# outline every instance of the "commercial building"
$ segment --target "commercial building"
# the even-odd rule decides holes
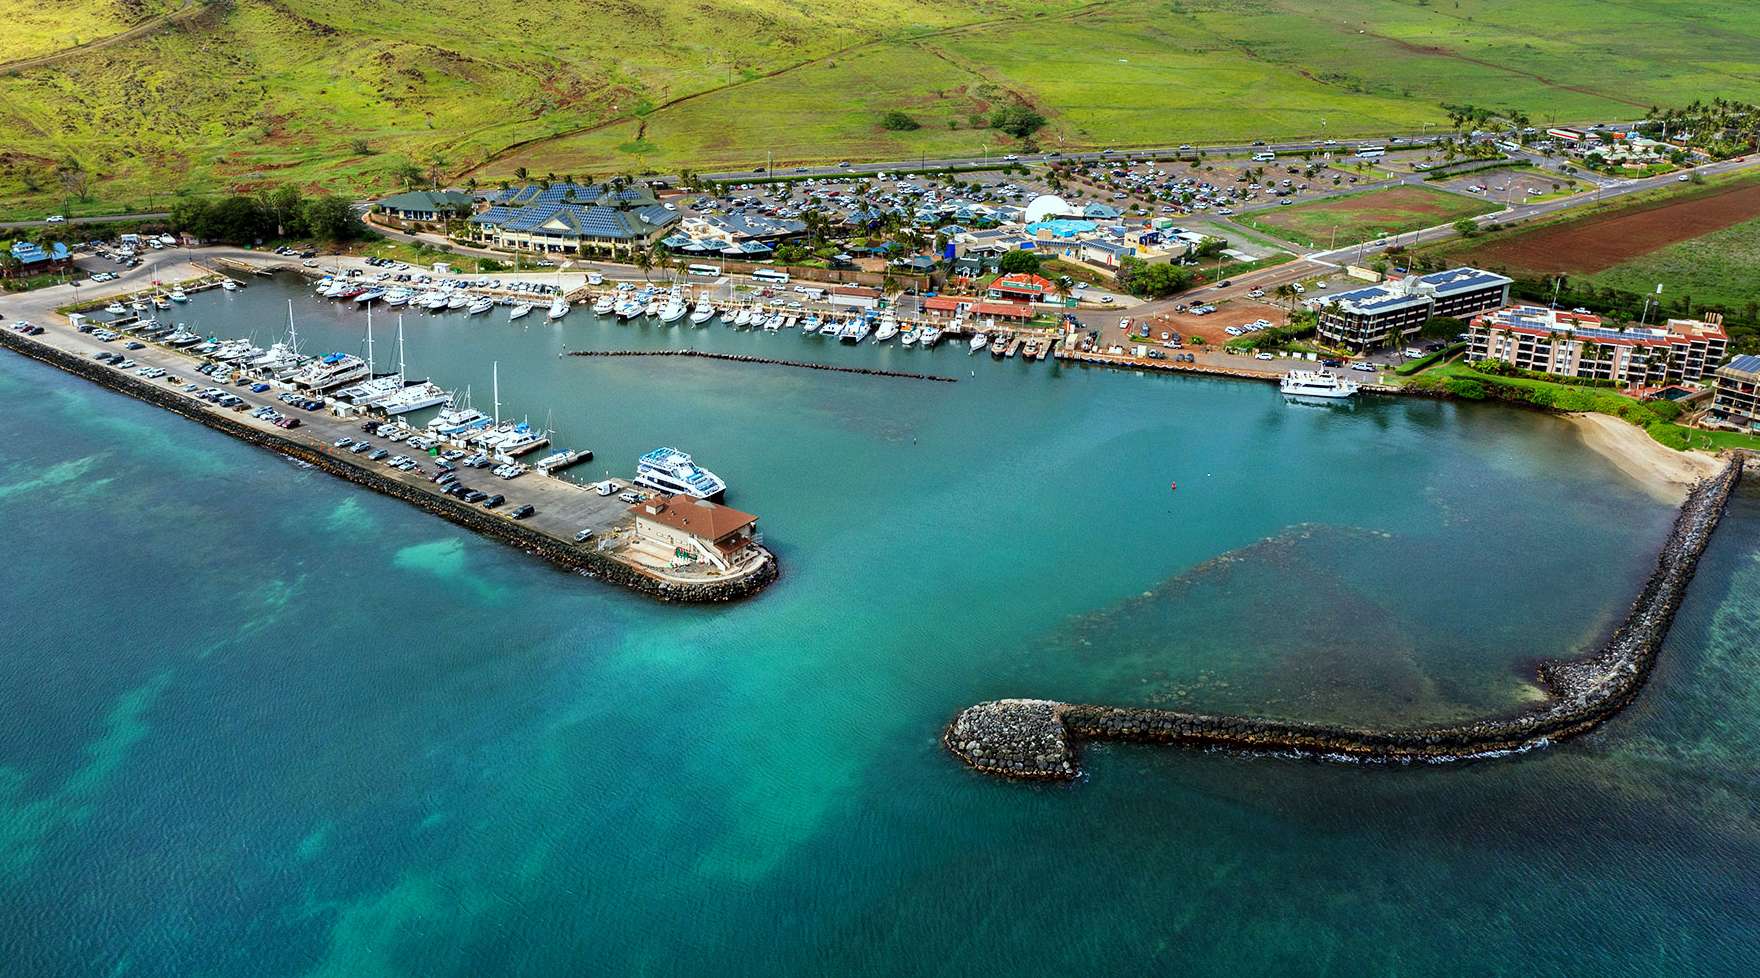
[[[1464,267],[1423,275],[1405,277],[1315,301],[1319,311],[1318,331],[1321,337],[1336,344],[1358,350],[1368,350],[1395,343],[1418,331],[1431,316],[1465,317],[1506,305],[1511,279],[1491,273]]]
[[[1715,372],[1715,388],[1709,420],[1738,429],[1760,431],[1760,355],[1743,355],[1736,357]]]
[[[1704,320],[1670,320],[1659,326],[1616,326],[1595,315],[1518,305],[1475,317],[1469,329],[1469,360],[1498,359],[1519,368],[1567,377],[1604,380],[1628,387],[1655,387],[1698,382],[1709,376],[1726,355],[1728,341],[1719,314],[1707,314]]]
[[[471,239],[503,248],[551,252],[571,252],[583,245],[644,247],[664,236],[680,220],[677,212],[662,206],[645,186],[614,187],[604,184],[587,186],[565,183],[546,186],[534,184],[504,190],[492,199],[488,209],[469,218]]]
[[[882,295],[881,289],[858,286],[834,286],[828,290],[827,300],[830,304],[854,309],[871,310],[878,308]]]
[[[1056,293],[1056,286],[1049,280],[1039,275],[1028,273],[1012,273],[994,280],[988,288],[988,298],[1032,302],[1052,301]]]
[[[675,560],[704,563],[724,573],[744,561],[749,550],[761,544],[762,538],[757,529],[757,517],[717,503],[675,495],[659,494],[630,508],[638,542],[654,547],[669,549]]]
[[[72,265],[72,256],[65,244],[54,242],[46,249],[32,242],[18,241],[11,245],[10,254],[16,264],[0,263],[0,277],[23,277],[66,269]]]
[[[433,191],[417,190],[391,196],[377,202],[377,208],[383,214],[402,221],[419,222],[439,222],[455,217],[463,217],[471,213],[475,205],[474,197],[463,192],[448,190]]]
[[[999,301],[989,301],[969,296],[949,296],[941,295],[924,299],[921,306],[924,310],[936,315],[947,314],[993,320],[1013,322],[1025,322],[1033,317],[1032,305],[1025,302]]]

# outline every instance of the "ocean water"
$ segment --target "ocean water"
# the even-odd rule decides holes
[[[1393,770],[1108,745],[1088,748],[1083,781],[1030,787],[975,776],[939,749],[939,729],[961,706],[1005,694],[1411,723],[1515,707],[1531,696],[1534,660],[1595,644],[1626,607],[1672,517],[1550,418],[1491,407],[1371,400],[1347,408],[1288,406],[1269,386],[971,359],[961,350],[852,349],[794,335],[599,324],[580,309],[560,326],[410,315],[405,330],[411,369],[487,402],[498,361],[503,413],[529,416],[622,475],[646,448],[675,443],[730,481],[730,502],[759,515],[784,577],[756,600],[724,608],[672,608],[571,576],[412,510],[12,355],[0,360],[0,519],[8,530],[0,650],[0,975],[953,975],[1119,969],[1203,975],[1732,975],[1760,969],[1760,677],[1760,490],[1744,486],[1705,559],[1652,683],[1630,711],[1586,739],[1503,762]],[[237,296],[205,295],[179,312],[214,332],[277,337],[291,296],[307,349],[359,349],[362,317],[267,282]],[[557,357],[562,350],[683,346],[945,374],[950,385],[718,362]],[[375,354],[392,360],[394,321],[375,319]]]

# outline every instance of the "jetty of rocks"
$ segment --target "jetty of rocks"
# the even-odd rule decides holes
[[[949,383],[956,383],[959,378],[907,372],[833,365],[820,363],[690,350],[621,350],[617,351],[571,351],[566,355],[584,357],[687,357],[798,368],[872,376]]]
[[[1734,455],[1717,475],[1702,481],[1690,491],[1659,554],[1655,568],[1620,625],[1602,647],[1582,658],[1543,662],[1537,675],[1547,697],[1521,713],[1431,726],[1385,729],[1141,708],[1072,704],[1040,699],[1004,699],[979,704],[961,711],[943,731],[943,745],[961,761],[982,772],[1018,779],[1072,779],[1080,772],[1076,746],[1083,739],[1144,742],[1342,760],[1390,763],[1440,762],[1517,753],[1582,733],[1613,717],[1636,696],[1646,679],[1703,552],[1742,473],[1743,457]]]

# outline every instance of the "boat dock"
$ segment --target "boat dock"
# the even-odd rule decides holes
[[[593,457],[592,451],[571,450],[556,453],[539,460],[533,464],[533,469],[545,475],[560,477],[558,473],[575,465],[591,461]]]

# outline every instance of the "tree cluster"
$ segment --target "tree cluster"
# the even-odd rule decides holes
[[[249,245],[282,238],[314,238],[327,241],[348,241],[360,236],[365,231],[348,200],[327,195],[307,197],[294,187],[280,187],[258,193],[184,199],[173,205],[171,216],[172,227],[204,241]]]

